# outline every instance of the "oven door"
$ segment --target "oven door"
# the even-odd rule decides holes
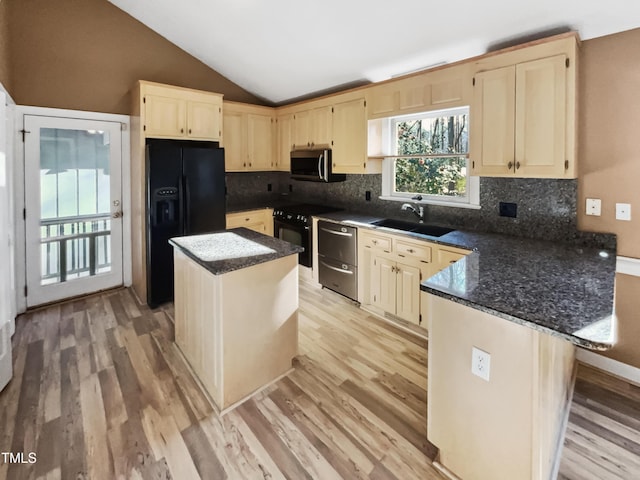
[[[274,236],[280,239],[304,248],[303,252],[299,254],[299,264],[309,267],[312,267],[311,244],[311,228],[308,226],[293,225],[277,219],[274,219]]]

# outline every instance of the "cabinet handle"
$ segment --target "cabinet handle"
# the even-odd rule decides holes
[[[245,221],[250,221],[250,218],[245,218]]]
[[[246,167],[246,163],[247,162],[243,163],[243,167]]]
[[[414,249],[410,248],[406,250],[410,253],[414,253]]]
[[[307,141],[307,145],[308,147],[311,146],[309,141],[308,143]]]
[[[507,166],[510,171],[513,167],[513,162],[509,161],[507,165]]]
[[[180,131],[182,133],[184,133],[184,129],[182,127]]]
[[[336,165],[335,161],[333,164],[333,167],[337,166]]]
[[[188,134],[191,134],[192,132],[192,130],[190,129],[188,129]]]
[[[517,161],[515,165],[516,165],[516,170],[520,168],[521,165],[519,161]]]
[[[249,167],[253,166],[252,165],[251,161],[249,164]]]
[[[377,245],[378,241],[376,240],[372,240],[372,242],[371,240],[372,244]]]
[[[311,142],[311,146],[313,147],[315,145],[314,142]]]

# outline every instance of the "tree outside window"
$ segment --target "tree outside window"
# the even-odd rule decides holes
[[[394,161],[394,184],[393,193],[451,197],[467,197],[468,190],[468,108],[447,112],[433,112],[407,118],[395,119],[393,123],[394,141],[397,149]]]

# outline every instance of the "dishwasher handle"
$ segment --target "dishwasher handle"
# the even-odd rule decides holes
[[[321,227],[320,230],[321,230],[328,233],[336,235],[349,237],[353,237],[353,234],[346,231],[339,231]]]

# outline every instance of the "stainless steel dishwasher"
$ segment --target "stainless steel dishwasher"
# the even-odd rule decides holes
[[[340,224],[324,221],[318,221],[318,254],[319,282],[324,286],[353,300],[357,300],[357,229]]]

